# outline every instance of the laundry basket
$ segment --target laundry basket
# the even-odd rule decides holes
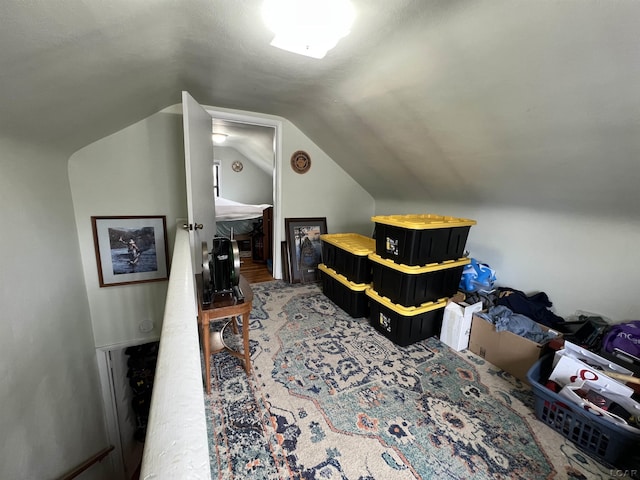
[[[635,470],[635,475],[631,478],[640,478],[640,432],[632,432],[619,425],[614,424],[590,412],[562,397],[545,386],[552,369],[553,354],[548,354],[536,362],[529,371],[527,377],[532,387],[535,398],[535,414],[538,419],[571,441],[583,451],[601,462],[618,469],[628,469],[630,474]]]

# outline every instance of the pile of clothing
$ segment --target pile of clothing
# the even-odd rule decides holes
[[[542,292],[529,296],[523,292],[509,287],[501,287],[489,292],[477,292],[467,295],[465,301],[472,304],[481,301],[487,311],[475,314],[495,325],[497,331],[509,331],[538,343],[544,343],[556,336],[552,333],[543,330],[539,324],[556,329],[566,321],[548,309],[553,305],[546,293]]]
[[[549,308],[553,305],[545,291],[530,295],[510,287],[494,287],[496,280],[496,272],[487,264],[472,258],[463,271],[459,285],[460,293],[464,295],[464,302],[471,305],[481,302],[483,311],[475,314],[495,325],[497,331],[509,331],[539,343],[544,343],[554,336],[540,327],[542,325],[562,333],[565,339],[591,351],[612,354],[640,369],[640,320],[613,325],[602,317],[588,314],[580,315],[568,321],[552,312]]]

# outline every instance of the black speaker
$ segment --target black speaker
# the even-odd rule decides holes
[[[220,293],[229,292],[239,283],[240,269],[240,258],[239,249],[236,241],[221,237],[213,238],[210,264],[212,287],[213,293]]]

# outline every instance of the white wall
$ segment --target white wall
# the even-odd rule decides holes
[[[91,216],[165,215],[167,220],[168,244],[171,251],[174,242],[176,218],[186,218],[186,199],[184,157],[181,116],[167,113],[156,113],[148,118],[79,150],[69,158],[69,173],[85,280],[93,324],[96,348],[136,341],[143,343],[160,337],[167,285],[166,281],[106,287],[99,286],[91,222]],[[153,329],[147,332],[141,330],[142,322],[153,322]]]
[[[214,159],[221,161],[220,176],[220,197],[248,204],[273,204],[273,165],[271,172],[267,173],[255,163],[234,148],[214,146]],[[236,172],[231,168],[234,161],[241,161],[244,167],[240,172]]]
[[[88,301],[83,278],[67,170],[67,155],[1,139],[0,144],[0,219],[3,225],[0,240],[0,404],[0,478],[20,480],[57,478],[108,446],[105,430]],[[107,471],[110,464],[108,460],[88,471],[84,478],[112,478]]]
[[[554,305],[552,310],[565,318],[580,310],[598,314],[610,318],[613,323],[635,319],[640,306],[640,298],[636,292],[638,274],[636,266],[640,264],[640,226],[637,221],[603,217],[573,216],[550,211],[535,211],[524,209],[432,204],[406,203],[383,200],[376,202],[376,215],[419,213],[431,213],[475,219],[478,225],[471,227],[467,245],[471,256],[487,263],[497,271],[498,284],[518,289],[528,294],[545,291]]]
[[[290,122],[286,121],[283,123],[282,188],[282,207],[283,219],[289,217],[327,217],[328,233],[358,233],[370,236],[372,232],[370,220],[374,207],[373,197],[358,184],[322,150]],[[311,157],[311,168],[306,174],[297,173],[290,167],[290,158],[297,150],[305,150]]]
[[[96,346],[101,347],[138,340],[142,342],[157,339],[160,333],[167,283],[162,282],[99,288],[90,217],[120,215],[166,215],[169,232],[169,245],[173,246],[175,218],[186,217],[186,199],[182,126],[182,117],[173,106],[76,152],[69,160],[69,173],[84,273]],[[373,214],[373,198],[364,190],[296,127],[285,119],[266,115],[226,110],[230,112],[255,115],[264,118],[276,119],[282,123],[283,164],[281,168],[281,205],[283,217],[327,217],[328,232],[351,232],[371,234],[369,217]],[[290,157],[297,150],[306,150],[312,158],[311,170],[302,176],[290,168]],[[153,322],[154,329],[147,333],[140,332],[140,324],[147,320]]]

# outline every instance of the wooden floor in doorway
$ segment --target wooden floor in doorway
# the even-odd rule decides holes
[[[261,262],[255,261],[250,257],[241,257],[240,272],[250,284],[260,283],[274,280],[273,276],[268,270],[266,262]]]

